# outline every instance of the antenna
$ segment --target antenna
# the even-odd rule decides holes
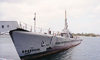
[[[67,23],[67,19],[66,10],[65,11],[65,29],[69,28],[68,27]]]
[[[36,32],[36,11],[34,14],[34,32]]]

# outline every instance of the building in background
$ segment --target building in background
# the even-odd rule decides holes
[[[15,29],[19,27],[18,22],[16,21],[0,21],[0,34],[8,33],[9,31]]]

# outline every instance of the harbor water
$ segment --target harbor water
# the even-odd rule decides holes
[[[32,59],[35,60],[100,60],[100,37],[81,37],[83,40],[80,45],[77,46],[65,51],[51,55],[43,57],[36,59]],[[20,60],[20,59],[17,53],[13,43],[9,35],[0,35],[0,60]]]

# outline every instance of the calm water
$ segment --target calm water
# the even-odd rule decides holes
[[[55,54],[47,56],[37,59],[32,59],[35,60],[100,60],[100,37],[81,37],[83,40],[81,44],[75,47],[60,53]],[[12,42],[10,37],[8,36],[0,36],[0,60],[5,60],[3,59],[7,60],[5,59],[10,60],[20,60],[20,59],[18,55]]]

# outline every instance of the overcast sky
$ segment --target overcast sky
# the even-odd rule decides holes
[[[51,30],[60,31],[64,28],[64,16],[65,18],[64,14],[65,8],[67,11],[68,27],[71,32],[76,33],[93,33],[100,34],[100,0],[0,0],[0,20],[16,20],[24,22],[30,25],[34,25],[33,16],[34,18],[34,12],[36,12],[37,16],[37,26],[40,27],[47,28],[51,28]]]

